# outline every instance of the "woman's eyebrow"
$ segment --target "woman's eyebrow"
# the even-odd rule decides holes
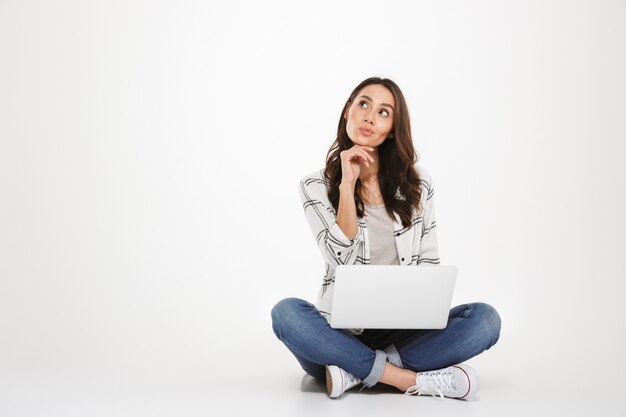
[[[385,106],[389,107],[393,110],[395,111],[394,107],[392,105],[385,103],[380,103],[381,106]],[[359,97],[362,98],[364,98],[372,102],[374,101],[368,96],[364,95],[363,95]]]

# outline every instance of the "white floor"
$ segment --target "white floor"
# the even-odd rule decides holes
[[[232,415],[303,416],[350,416],[413,415],[514,416],[550,415],[577,416],[626,416],[626,403],[624,399],[623,368],[592,367],[564,363],[557,358],[534,364],[509,360],[511,348],[497,346],[469,362],[480,374],[480,392],[476,401],[440,400],[430,397],[406,397],[388,387],[380,386],[359,392],[356,388],[335,401],[327,398],[322,384],[305,375],[283,347],[269,336],[260,342],[256,354],[237,364],[227,354],[215,364],[214,370],[182,373],[134,372],[113,368],[98,371],[17,369],[0,374],[0,415],[4,417],[35,416],[90,416],[122,416],[135,417]],[[259,360],[270,357],[272,361]]]

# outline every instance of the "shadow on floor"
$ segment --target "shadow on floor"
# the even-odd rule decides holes
[[[326,394],[326,385],[325,381],[314,378],[307,374],[304,374],[301,381],[301,392],[321,393]],[[394,393],[401,394],[396,388],[380,383],[371,388],[367,388],[362,385],[357,386],[350,391],[352,391],[370,395],[381,394],[387,394]]]
[[[325,381],[314,378],[307,374],[304,374],[301,381],[301,391],[303,392],[326,393],[326,386]]]

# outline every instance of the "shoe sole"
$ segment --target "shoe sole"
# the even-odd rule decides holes
[[[332,379],[329,367],[328,365],[325,366],[326,376],[326,389],[328,397],[333,398],[331,395],[332,391]]]
[[[343,379],[343,374],[338,367],[326,365],[326,383],[327,393],[330,398],[336,398],[340,397],[343,393],[344,382]],[[333,385],[333,375],[335,376],[335,380],[340,382],[339,384]],[[339,391],[334,393],[333,390]]]

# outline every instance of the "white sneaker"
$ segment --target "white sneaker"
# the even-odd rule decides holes
[[[443,369],[417,373],[415,386],[409,388],[404,395],[431,395],[435,396],[462,399],[468,399],[473,397],[478,391],[478,377],[476,371],[468,365],[464,364],[450,366]]]
[[[350,389],[361,383],[361,380],[355,376],[334,365],[326,365],[326,379],[327,393],[330,398],[336,398],[342,395],[345,391]]]

